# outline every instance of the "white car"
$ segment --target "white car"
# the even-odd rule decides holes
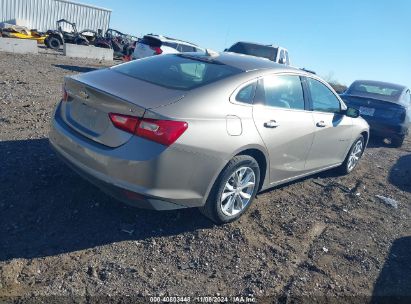
[[[194,44],[180,40],[159,35],[149,34],[140,39],[137,41],[133,55],[132,54],[133,59],[139,59],[155,55],[166,54],[180,53],[191,52],[205,52],[205,50],[201,48]]]
[[[271,45],[265,45],[256,43],[248,42],[237,42],[229,48],[223,51],[237,53],[259,57],[265,58],[280,64],[290,65],[290,61],[288,53],[288,50],[283,47]]]

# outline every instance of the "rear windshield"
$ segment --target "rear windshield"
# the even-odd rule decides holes
[[[277,49],[272,47],[258,45],[247,43],[236,43],[236,44],[229,48],[227,52],[233,52],[243,54],[250,55],[258,57],[262,57],[271,60],[275,60],[277,56]]]
[[[202,60],[191,57],[187,57],[183,55],[162,55],[158,56],[154,56],[113,67],[112,69],[116,71],[141,80],[161,86],[173,89],[188,90],[208,84],[242,72],[241,70],[236,68],[213,61]]]
[[[398,99],[402,92],[402,89],[401,89],[396,86],[392,86],[388,84],[379,84],[363,82],[355,82],[349,88],[347,92],[348,94],[355,95],[361,95],[365,93],[365,94],[370,95],[377,95],[386,97],[390,97],[394,99]]]

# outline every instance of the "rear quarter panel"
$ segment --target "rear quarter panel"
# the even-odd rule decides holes
[[[171,105],[154,109],[146,113],[147,117],[158,117],[186,121],[189,126],[185,132],[172,147],[176,149],[198,155],[198,162],[187,167],[184,162],[177,165],[183,170],[192,170],[192,185],[197,191],[199,186],[206,199],[211,188],[219,174],[232,157],[248,149],[259,149],[265,156],[268,165],[268,159],[264,144],[255,127],[252,115],[252,106],[244,104],[234,104],[229,101],[230,96],[241,83],[248,80],[239,80],[235,81],[227,79],[215,84],[211,84],[191,91],[181,100]],[[227,119],[234,117],[241,119],[241,134],[234,136],[227,131]]]

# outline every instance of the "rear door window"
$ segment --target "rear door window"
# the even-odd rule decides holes
[[[275,107],[290,109],[303,110],[305,109],[305,104],[303,90],[300,77],[296,75],[271,75],[264,78],[258,90],[257,99],[262,103],[268,106]]]
[[[236,96],[236,101],[244,103],[251,104],[253,103],[256,86],[256,82],[246,85],[246,86],[239,90]]]

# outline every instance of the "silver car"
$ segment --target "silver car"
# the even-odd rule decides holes
[[[347,107],[328,84],[315,75],[256,57],[229,53],[207,53],[203,54],[188,53],[149,57],[113,67],[65,78],[62,100],[57,104],[51,126],[50,143],[66,163],[83,176],[117,199],[139,207],[163,210],[191,207],[199,207],[203,214],[218,223],[230,222],[240,217],[250,206],[257,192],[318,172],[337,167],[344,173],[350,173],[358,163],[369,138],[369,126],[359,115],[358,110]]]

